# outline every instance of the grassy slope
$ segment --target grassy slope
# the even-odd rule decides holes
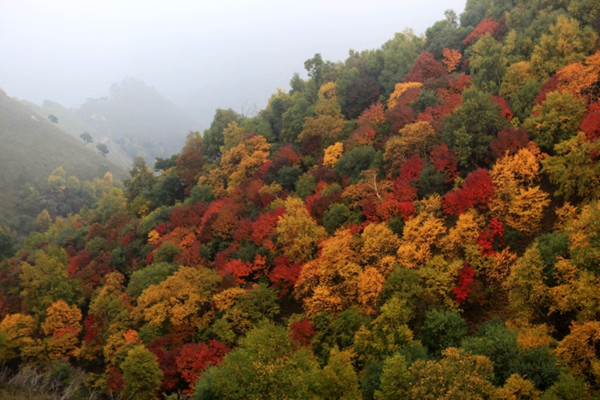
[[[56,167],[62,166],[68,175],[75,175],[81,180],[89,180],[102,175],[108,170],[117,178],[122,178],[125,174],[124,170],[111,163],[93,150],[85,147],[82,143],[60,129],[46,118],[34,113],[25,106],[0,91],[0,214],[13,212],[19,193],[25,183],[29,182],[38,187],[42,187],[50,174]]]
[[[123,169],[127,170],[131,167],[133,160],[122,148],[113,141],[99,135],[94,128],[82,120],[77,114],[75,110],[67,109],[58,103],[46,100],[41,106],[25,101],[21,101],[31,110],[42,117],[46,117],[51,114],[56,116],[58,120],[57,126],[61,129],[80,141],[80,135],[85,132],[90,133],[95,142],[85,145],[95,151],[95,147],[98,142],[105,143],[110,150],[107,159]]]

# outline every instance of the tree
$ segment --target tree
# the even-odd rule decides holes
[[[218,160],[221,155],[221,148],[224,144],[224,136],[223,132],[231,122],[235,122],[239,123],[242,122],[243,117],[231,109],[217,109],[210,126],[204,133],[203,141],[204,143],[204,154],[206,155],[207,159],[213,162]]]
[[[441,351],[449,347],[457,347],[467,332],[467,326],[465,320],[457,312],[451,311],[442,311],[432,310],[426,314],[425,320],[420,334],[422,339],[423,345],[427,347],[430,353],[435,356],[439,355]]]
[[[67,359],[78,354],[79,335],[82,329],[81,321],[82,315],[78,307],[74,305],[70,306],[63,300],[57,300],[49,306],[46,312],[46,318],[41,325],[42,330],[46,338],[46,347],[49,353],[50,359]]]
[[[45,315],[47,308],[56,301],[61,299],[71,304],[80,302],[80,295],[78,281],[73,279],[68,279],[67,266],[67,253],[62,249],[50,247],[45,251],[39,250],[35,256],[35,262],[33,265],[23,261],[20,277],[22,290],[21,293],[24,303],[32,314],[38,317]]]
[[[375,400],[392,400],[410,397],[410,378],[407,365],[405,358],[399,353],[397,353],[385,359],[381,375],[381,390],[375,392]]]
[[[444,57],[443,62],[444,66],[447,73],[451,73],[455,71],[459,65],[462,57],[460,51],[453,49],[443,48],[443,55]]]
[[[479,355],[472,355],[463,350],[452,347],[442,351],[442,359],[438,361],[428,361],[418,360],[410,367],[409,372],[411,381],[410,398],[429,399],[471,399],[490,398],[494,392],[494,388],[491,382],[492,374],[492,363],[487,357]]]
[[[86,144],[93,143],[93,138],[89,132],[85,132],[81,134],[80,133],[80,137],[82,141]]]
[[[58,118],[53,114],[49,114],[48,116],[48,120],[50,120],[50,122],[57,124],[58,122]]]
[[[199,378],[194,394],[194,400],[214,399],[216,398],[237,399],[259,398],[264,399],[315,399],[319,397],[320,381],[320,369],[314,357],[305,347],[299,346],[291,339],[288,328],[277,326],[270,322],[265,322],[249,332],[240,342],[237,348],[225,356],[221,364],[210,368]]]
[[[37,324],[32,316],[25,314],[15,313],[17,314],[9,314],[4,317],[0,323],[0,360],[7,362],[19,357],[22,359],[31,359],[38,355],[42,348],[39,339],[34,339]]]
[[[105,143],[97,143],[96,146],[97,150],[99,151],[101,155],[105,157],[110,151],[108,147]]]
[[[565,140],[570,139],[576,135],[583,116],[585,112],[585,102],[581,99],[576,99],[569,93],[552,92],[547,94],[546,98],[542,104],[534,106],[531,116],[525,120],[523,125],[528,131],[537,145],[543,150],[551,153],[555,144],[557,144]]]
[[[534,48],[531,58],[532,67],[536,74],[541,78],[546,78],[567,64],[574,62],[582,61],[592,48],[597,38],[597,34],[589,27],[581,28],[577,20],[561,15],[557,19],[555,24],[550,27],[550,33],[542,35],[539,42]]]
[[[325,229],[317,224],[310,216],[304,204],[299,198],[289,197],[285,201],[285,206],[286,214],[280,217],[277,223],[276,231],[278,236],[278,242],[287,258],[293,263],[302,263],[307,261],[314,257],[319,242],[326,237],[326,233]]]
[[[330,145],[340,140],[345,123],[338,100],[333,82],[327,82],[320,87],[318,94],[318,100],[315,106],[315,117],[306,117],[302,130],[297,139],[300,143],[305,143],[312,140],[316,140],[323,145]]]
[[[502,55],[502,44],[498,43],[491,35],[487,34],[478,40],[471,49],[470,66],[474,86],[487,93],[497,94],[505,72],[505,62]]]
[[[358,378],[352,364],[350,351],[341,351],[334,348],[330,354],[328,362],[323,369],[321,375],[322,382],[321,385],[320,398],[330,400],[335,400],[341,398],[351,400],[357,400],[361,399],[358,382]]]
[[[158,364],[157,357],[153,354],[143,345],[137,345],[128,351],[125,360],[120,364],[120,368],[123,372],[123,389],[122,394],[124,398],[136,400],[158,399],[156,393],[161,383],[163,376]]]
[[[458,105],[446,120],[442,138],[449,148],[455,151],[458,163],[464,167],[470,167],[485,164],[491,159],[489,145],[499,131],[506,125],[506,121],[502,118],[499,105],[493,101],[489,94],[474,86],[462,91],[462,104]]]
[[[212,315],[209,311],[210,300],[221,280],[216,272],[203,267],[191,267],[181,266],[176,272],[157,285],[153,285],[144,290],[138,299],[137,309],[135,313],[139,318],[144,320],[155,326],[161,326],[164,322],[168,322],[176,329],[185,326],[192,326],[200,329],[210,322]]]
[[[598,350],[600,343],[600,322],[596,321],[590,321],[581,323],[575,322],[571,325],[570,333],[559,343],[556,351],[559,357],[563,359],[574,373],[578,376],[584,377],[586,380],[596,386],[600,377],[599,367],[600,365],[600,355]]]
[[[514,155],[507,155],[499,160],[494,166],[490,174],[496,189],[493,197],[489,203],[491,213],[504,222],[511,228],[529,235],[534,234],[539,230],[543,215],[544,208],[549,204],[548,194],[535,184],[539,179],[539,163],[534,153],[528,149],[521,149]]]
[[[590,200],[599,198],[600,192],[600,165],[597,161],[600,148],[600,141],[591,142],[587,140],[584,133],[580,132],[576,136],[555,145],[555,155],[545,158],[542,162],[542,171],[548,175],[550,181],[558,187],[554,194],[562,196],[566,199],[570,199],[576,196],[582,198]]]

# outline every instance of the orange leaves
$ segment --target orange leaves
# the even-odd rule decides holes
[[[394,109],[398,104],[407,105],[411,103],[417,99],[420,89],[423,85],[422,82],[402,82],[396,84],[394,90],[391,94],[388,100],[387,105],[388,109]]]
[[[565,66],[557,71],[558,81],[557,89],[561,91],[565,91],[577,96],[588,96],[592,102],[597,99],[600,94],[600,90],[598,83],[600,80],[600,51],[598,51],[590,56],[583,62],[572,63]]]
[[[41,327],[45,335],[49,336],[45,340],[50,359],[61,359],[76,355],[78,351],[77,347],[79,343],[78,336],[82,329],[81,321],[82,317],[81,312],[77,306],[70,306],[62,300],[58,300],[48,307],[46,312],[47,316]]]
[[[452,49],[444,48],[443,51],[443,57],[444,55],[443,63],[445,67],[446,72],[450,73],[454,71],[459,65],[462,58],[462,54],[456,49]]]

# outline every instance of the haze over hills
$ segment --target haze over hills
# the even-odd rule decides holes
[[[167,157],[177,152],[181,149],[188,131],[197,130],[198,123],[151,87],[147,86],[144,82],[134,78],[126,78],[120,83],[112,84],[108,98],[90,99],[77,110],[77,114],[84,123],[90,126],[96,134],[114,141],[124,149],[131,157],[142,156],[152,163],[156,157]]]
[[[95,151],[97,143],[104,143],[110,151],[106,156],[107,159],[124,170],[128,170],[133,162],[133,157],[127,153],[124,149],[112,140],[105,136],[98,134],[95,128],[89,125],[82,120],[77,113],[78,110],[68,109],[56,102],[49,100],[45,100],[41,105],[37,105],[25,100],[21,102],[37,114],[43,117],[52,115],[56,117],[56,126],[72,136],[79,141],[81,141],[81,135],[86,132],[90,134],[92,141],[86,145]]]
[[[126,175],[124,170],[100,155],[96,150],[85,146],[81,141],[74,138],[49,121],[47,117],[35,113],[18,101],[11,98],[0,89],[0,164],[0,224],[15,225],[14,217],[23,213],[16,213],[17,208],[23,205],[23,198],[28,187],[39,192],[46,186],[48,177],[57,167],[63,167],[68,176],[75,176],[82,181],[102,177],[108,170],[117,178],[122,178]]]

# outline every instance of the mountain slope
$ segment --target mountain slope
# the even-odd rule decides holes
[[[46,118],[34,113],[21,103],[7,96],[4,92],[0,91],[0,168],[0,206],[1,214],[0,225],[7,222],[8,216],[15,216],[15,207],[21,200],[23,189],[27,183],[38,189],[45,187],[47,178],[55,168],[62,166],[68,175],[76,176],[81,180],[90,180],[96,177],[102,177],[106,171],[110,171],[115,177],[123,177],[125,172],[90,148],[86,148],[81,142],[60,129]]]
[[[103,143],[108,147],[109,153],[105,156],[108,160],[125,170],[128,170],[134,159],[122,149],[117,143],[105,136],[97,133],[96,129],[88,124],[77,114],[77,110],[67,109],[60,104],[46,99],[41,106],[25,101],[21,102],[37,114],[43,117],[54,115],[57,120],[56,126],[69,134],[79,141],[81,140],[80,135],[85,132],[89,133],[94,141],[86,146],[95,150],[96,144]]]
[[[142,155],[149,161],[153,161],[157,157],[166,157],[178,152],[181,148],[188,132],[194,129],[199,125],[172,103],[159,94],[156,90],[146,85],[141,81],[133,78],[126,78],[122,82],[113,85],[107,98],[89,100],[78,109],[78,114],[84,122],[92,127],[99,135],[103,135],[111,139],[124,148],[131,157]]]

